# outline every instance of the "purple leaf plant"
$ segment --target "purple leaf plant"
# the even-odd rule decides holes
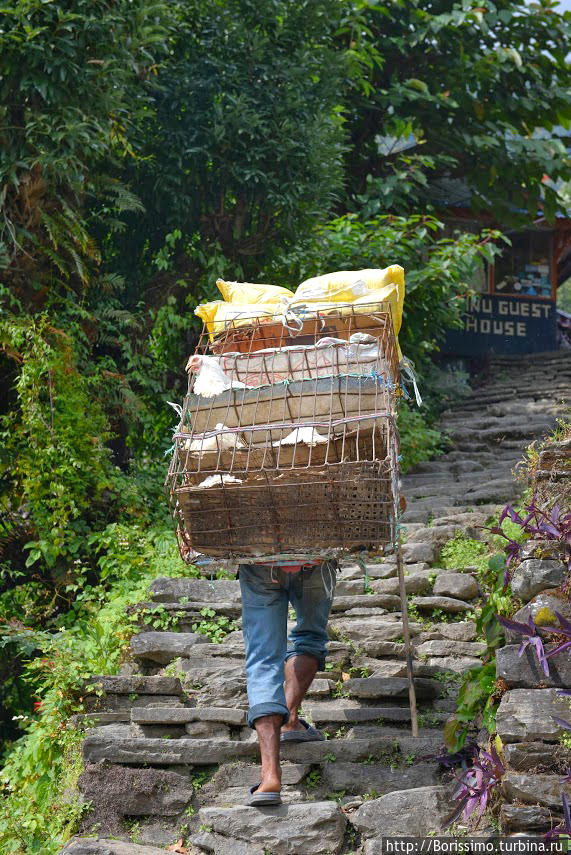
[[[530,615],[526,623],[520,622],[498,615],[495,616],[503,626],[511,631],[523,636],[517,656],[522,656],[527,647],[531,647],[535,652],[538,662],[546,676],[550,676],[549,664],[548,660],[559,653],[571,647],[571,622],[558,612],[554,612],[559,622],[559,626],[538,626]],[[564,641],[560,642],[548,652],[545,651],[544,643],[541,632],[550,633],[564,637]]]
[[[548,840],[562,836],[567,836],[571,837],[571,812],[569,802],[565,792],[562,792],[563,815],[564,817],[563,822],[545,834],[545,839]]]
[[[477,809],[480,819],[488,803],[493,789],[500,783],[505,769],[493,745],[488,752],[480,748],[474,759],[473,764],[460,778],[454,776],[458,782],[454,795],[457,805],[454,810],[447,819],[444,827],[448,827],[462,815],[466,822]]]
[[[524,507],[527,515],[523,517],[509,504],[505,506],[499,518],[498,525],[490,528],[490,532],[506,539],[505,551],[507,555],[506,568],[504,575],[504,587],[508,586],[510,579],[510,568],[515,559],[520,557],[523,545],[506,534],[501,527],[504,520],[508,518],[514,523],[520,526],[523,532],[533,537],[560,544],[569,571],[571,574],[571,512],[562,512],[559,503],[556,503],[550,511],[546,511],[539,507],[535,495],[529,504]]]

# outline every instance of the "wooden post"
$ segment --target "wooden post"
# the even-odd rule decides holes
[[[411,729],[413,738],[419,736],[416,699],[413,670],[412,653],[408,617],[408,606],[405,585],[402,554],[402,550],[399,537],[397,545],[397,564],[401,605],[401,610],[408,682],[409,686],[409,700],[411,719]]]

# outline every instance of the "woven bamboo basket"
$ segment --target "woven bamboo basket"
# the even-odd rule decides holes
[[[325,317],[304,319],[296,333],[276,318],[270,323],[253,319],[250,326],[231,327],[213,342],[205,329],[196,354],[222,371],[233,387],[212,395],[204,386],[196,393],[196,372],[190,375],[166,486],[183,558],[198,552],[213,556],[245,560],[337,554],[356,549],[375,549],[394,541],[398,495],[398,433],[395,422],[398,369],[396,345],[389,309],[381,305],[367,315],[328,311]]]

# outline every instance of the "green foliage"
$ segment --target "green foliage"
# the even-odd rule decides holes
[[[559,309],[568,313],[571,313],[571,279],[567,279],[557,290],[557,305]]]
[[[0,637],[1,695],[6,740],[5,797],[0,810],[0,848],[7,853],[57,852],[79,823],[82,807],[67,795],[80,769],[80,731],[65,727],[71,713],[82,711],[82,685],[92,673],[117,671],[132,632],[143,623],[165,630],[180,615],[139,606],[153,577],[199,574],[181,563],[167,519],[162,484],[175,416],[165,402],[180,400],[184,387],[184,361],[196,342],[195,305],[213,297],[216,276],[292,284],[327,270],[403,264],[407,272],[407,298],[400,344],[428,379],[429,398],[440,401],[429,360],[445,328],[458,322],[465,293],[481,259],[490,260],[498,234],[452,235],[429,215],[437,179],[461,177],[473,185],[475,202],[510,218],[519,206],[535,215],[541,187],[546,213],[553,211],[556,181],[569,165],[554,127],[569,124],[569,70],[565,62],[570,15],[554,14],[551,0],[532,7],[509,0],[499,8],[487,0],[477,9],[447,0],[437,8],[426,0],[403,3],[217,0],[9,1],[0,14],[2,153],[0,157]],[[478,630],[493,650],[496,642],[490,609],[505,609],[487,553],[460,541],[448,550],[449,567],[476,564],[490,599],[478,616]],[[405,468],[442,450],[443,439],[432,426],[434,406],[418,412],[403,408],[399,417]],[[217,643],[236,627],[232,620],[208,608],[195,628]],[[540,184],[545,173],[555,184]]]
[[[467,537],[461,532],[457,532],[454,538],[446,543],[441,550],[440,561],[445,569],[461,569],[472,566],[481,571],[487,568],[489,548],[486,542]]]
[[[564,133],[571,117],[570,69],[566,60],[571,29],[571,15],[552,0],[530,5],[521,0],[506,0],[500,4],[485,0],[479,4],[414,0],[404,3],[356,1],[362,20],[353,48],[369,61],[364,72],[368,86],[361,96],[356,92],[348,109],[347,121],[353,146],[349,162],[352,189],[356,188],[355,204],[374,215],[378,211],[398,211],[431,201],[447,204],[459,193],[462,198],[470,186],[472,205],[494,213],[500,223],[534,217],[540,205],[552,218],[558,206],[556,179],[568,180],[569,158]],[[544,184],[544,175],[549,175],[553,183]],[[533,133],[539,127],[548,132]]]
[[[110,438],[108,422],[94,393],[91,380],[78,372],[72,342],[68,335],[52,326],[46,315],[34,319],[0,320],[0,348],[17,357],[22,366],[14,386],[19,405],[0,419],[2,450],[0,460],[0,475],[12,479],[12,501],[16,507],[26,504],[34,522],[35,537],[26,547],[29,551],[26,565],[31,566],[41,559],[50,570],[55,569],[61,559],[73,559],[79,554],[90,526],[108,510],[120,481],[111,463],[109,450],[106,445]]]
[[[311,789],[315,789],[319,787],[322,781],[322,775],[320,769],[312,769],[307,775],[305,779],[305,784],[307,788]]]
[[[100,563],[106,570],[105,581],[91,586],[88,581],[77,586],[75,602],[69,610],[51,621],[49,631],[33,629],[13,615],[1,627],[0,646],[15,646],[24,663],[23,677],[36,699],[34,714],[18,716],[24,735],[7,749],[6,762],[1,777],[7,794],[0,808],[0,842],[3,853],[39,852],[38,846],[45,846],[46,829],[50,829],[50,849],[41,849],[54,854],[74,829],[82,812],[77,804],[62,801],[71,769],[78,770],[79,746],[84,734],[68,727],[69,716],[83,711],[82,688],[93,674],[116,673],[137,625],[137,612],[129,614],[128,606],[147,598],[149,583],[162,572],[175,576],[189,574],[180,560],[172,531],[163,529],[142,531],[137,526],[112,524],[99,540]],[[4,593],[1,601],[5,609],[7,601]],[[59,803],[61,810],[53,811]]]
[[[495,730],[495,716],[496,710],[493,700],[493,693],[495,686],[495,659],[480,667],[469,669],[459,690],[457,710],[455,714],[446,724],[444,730],[445,743],[449,751],[454,752],[460,750],[464,745],[470,728],[474,723],[478,715],[482,715],[482,723],[492,734]]]
[[[460,324],[463,304],[459,297],[469,292],[474,273],[485,258],[490,260],[497,251],[490,238],[499,239],[498,233],[486,233],[481,236],[464,233],[451,238],[441,236],[443,224],[433,217],[416,215],[406,217],[376,216],[365,220],[354,214],[347,214],[321,226],[317,226],[309,240],[288,251],[271,265],[268,272],[279,282],[294,283],[325,270],[357,269],[375,267],[383,268],[393,263],[400,263],[406,270],[406,297],[403,316],[403,326],[399,336],[402,351],[417,363],[425,365],[428,357],[447,328]]]
[[[486,596],[483,604],[477,613],[476,622],[477,635],[485,641],[487,648],[484,664],[480,667],[469,669],[463,677],[459,690],[456,714],[447,721],[444,731],[445,743],[450,752],[459,751],[464,745],[471,728],[475,725],[485,727],[491,735],[495,732],[495,719],[499,698],[497,693],[495,659],[495,651],[504,641],[504,632],[496,617],[497,614],[509,615],[514,607],[510,592],[504,590],[505,555],[497,553],[487,559],[485,571],[482,566],[483,560],[482,550],[475,550],[473,544],[485,545],[473,540],[469,545],[467,554],[479,559],[479,578],[485,589]],[[450,554],[457,556],[462,548],[466,551],[466,543],[460,546],[461,538],[456,538],[444,547],[450,546]]]
[[[428,426],[426,418],[423,412],[402,404],[398,413],[398,425],[401,447],[401,471],[405,473],[418,463],[422,461],[431,459],[443,453],[443,438],[441,433],[438,429]]]
[[[220,644],[229,633],[234,631],[238,628],[238,624],[234,620],[222,615],[217,615],[215,609],[209,608],[204,608],[199,611],[203,620],[192,625],[192,631],[207,636],[212,643]]]
[[[140,218],[128,238],[134,253],[141,254],[145,241],[158,250],[166,233],[177,229],[182,236],[181,249],[186,257],[180,271],[205,251],[218,254],[220,262],[213,273],[220,276],[231,263],[233,276],[243,276],[260,265],[258,259],[270,256],[276,245],[303,235],[311,221],[324,219],[342,187],[344,140],[341,98],[348,69],[345,53],[333,39],[339,20],[339,8],[327,0],[302,0],[293,4],[266,0],[187,0],[172,4],[171,56],[149,88],[154,103],[140,129],[143,159],[126,163],[127,173],[150,212],[141,231]]]
[[[4,130],[0,175],[3,188],[1,202],[3,213],[0,234],[0,257],[6,276],[19,295],[27,297],[55,281],[85,286],[101,257],[82,212],[86,193],[94,193],[99,184],[101,200],[106,199],[108,208],[134,208],[137,204],[100,167],[112,156],[123,157],[131,151],[126,126],[145,110],[143,81],[150,74],[155,61],[152,51],[166,47],[165,4],[151,0],[104,0],[95,4],[87,0],[55,3],[38,0],[13,0],[3,5],[0,44],[4,67],[0,83],[0,116]]]

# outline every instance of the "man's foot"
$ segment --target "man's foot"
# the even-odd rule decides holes
[[[280,735],[280,743],[295,743],[319,741],[323,741],[324,737],[323,734],[303,719],[298,719],[301,725],[301,729],[291,729],[287,731],[282,731]]]
[[[287,732],[304,731],[305,729],[299,718],[296,718],[294,722],[291,717],[287,724],[284,724],[281,729],[281,733]]]
[[[280,728],[283,721],[283,715],[278,714],[259,717],[255,722],[260,748],[262,768],[261,782],[256,791],[258,793],[272,792],[279,793],[281,789],[281,772],[279,758]]]
[[[268,776],[269,777],[262,777],[262,780],[255,791],[259,793],[266,792],[281,792],[281,782],[280,778]]]
[[[257,785],[250,788],[249,794],[246,803],[248,806],[257,807],[263,807],[278,806],[282,804],[280,792],[278,791],[262,791],[260,788],[261,785]]]

